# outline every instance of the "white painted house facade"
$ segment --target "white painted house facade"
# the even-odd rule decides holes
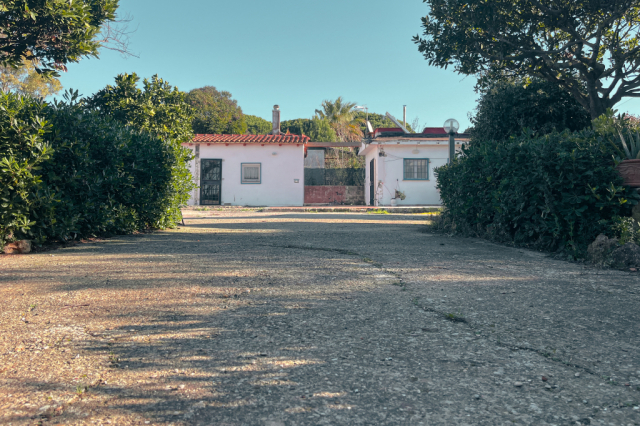
[[[365,187],[365,201],[368,206],[388,206],[393,204],[392,198],[398,206],[441,206],[440,194],[436,187],[437,182],[433,170],[449,162],[449,137],[442,129],[428,128],[421,134],[405,134],[398,128],[375,129],[371,137],[363,141],[359,154],[365,157],[366,164]],[[455,137],[456,150],[460,150],[463,143],[468,141],[467,134],[460,134]],[[403,201],[396,197],[396,191],[403,192],[406,197]]]
[[[192,192],[189,205],[213,206],[218,205],[243,206],[302,206],[304,202],[304,144],[310,139],[306,136],[290,135],[227,135],[199,134],[189,143],[183,145],[192,150],[194,157],[190,164],[191,173],[198,188]]]

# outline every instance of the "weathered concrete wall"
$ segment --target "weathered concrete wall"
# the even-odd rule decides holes
[[[364,196],[364,186],[305,186],[305,193],[304,200],[305,204],[327,204],[334,203],[350,205],[364,205],[365,201]]]

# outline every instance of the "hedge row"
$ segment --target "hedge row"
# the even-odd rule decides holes
[[[561,250],[582,258],[588,245],[602,232],[612,236],[622,217],[631,215],[631,209],[638,201],[638,194],[624,186],[613,166],[613,147],[590,129],[578,132],[553,133],[539,138],[529,132],[502,142],[489,142],[473,141],[452,164],[437,169],[438,186],[444,207],[441,226],[453,232],[548,250]]]
[[[29,239],[40,244],[48,240],[70,240],[81,237],[127,233],[148,228],[173,226],[180,217],[175,211],[183,201],[185,189],[176,184],[176,174],[183,177],[188,156],[175,140],[159,137],[150,132],[136,129],[112,118],[95,108],[86,107],[84,101],[72,96],[65,102],[49,105],[41,101],[0,92],[0,249],[7,241]],[[177,183],[184,184],[184,178]]]

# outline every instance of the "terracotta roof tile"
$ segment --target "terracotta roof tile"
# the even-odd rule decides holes
[[[442,134],[446,135],[448,133],[441,127],[437,128],[431,127],[425,127],[422,133],[425,134]]]
[[[302,144],[309,142],[310,138],[307,136],[293,135],[240,135],[218,134],[196,134],[191,142],[195,143],[246,144]]]

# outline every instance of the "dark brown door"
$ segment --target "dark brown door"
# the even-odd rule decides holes
[[[202,159],[201,164],[200,200],[200,205],[221,205],[221,172],[222,160],[218,159]]]

